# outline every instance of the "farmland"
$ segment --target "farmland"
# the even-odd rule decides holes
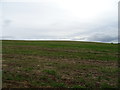
[[[117,65],[118,59],[118,44],[104,43],[89,42],[69,41],[27,41],[7,40],[3,40],[2,43],[2,65],[3,73],[2,71],[3,76],[2,79],[3,84],[3,88],[90,88],[94,87],[103,88],[117,88],[118,86],[118,69]]]

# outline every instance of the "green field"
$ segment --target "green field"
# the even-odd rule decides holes
[[[118,54],[118,44],[104,43],[87,42],[71,41],[11,41],[3,40],[2,43],[2,51],[3,57],[2,55],[3,81],[3,87],[6,88],[16,88],[14,87],[23,88],[56,88],[64,88],[62,87],[69,88],[90,88],[94,87],[103,88],[117,88],[118,86],[118,70],[117,66]]]

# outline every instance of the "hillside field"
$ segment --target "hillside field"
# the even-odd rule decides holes
[[[104,43],[87,42],[73,41],[27,41],[7,40],[3,40],[2,43],[2,65],[3,73],[2,71],[3,88],[95,88],[93,87],[102,88],[117,88],[118,86],[118,44]]]

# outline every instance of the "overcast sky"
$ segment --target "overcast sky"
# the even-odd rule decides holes
[[[2,31],[2,38],[5,39],[33,39],[35,40],[42,39],[67,40],[71,40],[90,41],[111,42],[117,42],[118,36],[118,1],[120,0],[1,0],[0,7],[2,11],[0,15],[2,19],[0,22],[3,28]]]

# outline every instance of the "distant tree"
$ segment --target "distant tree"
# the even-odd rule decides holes
[[[113,42],[110,43],[113,44]]]

